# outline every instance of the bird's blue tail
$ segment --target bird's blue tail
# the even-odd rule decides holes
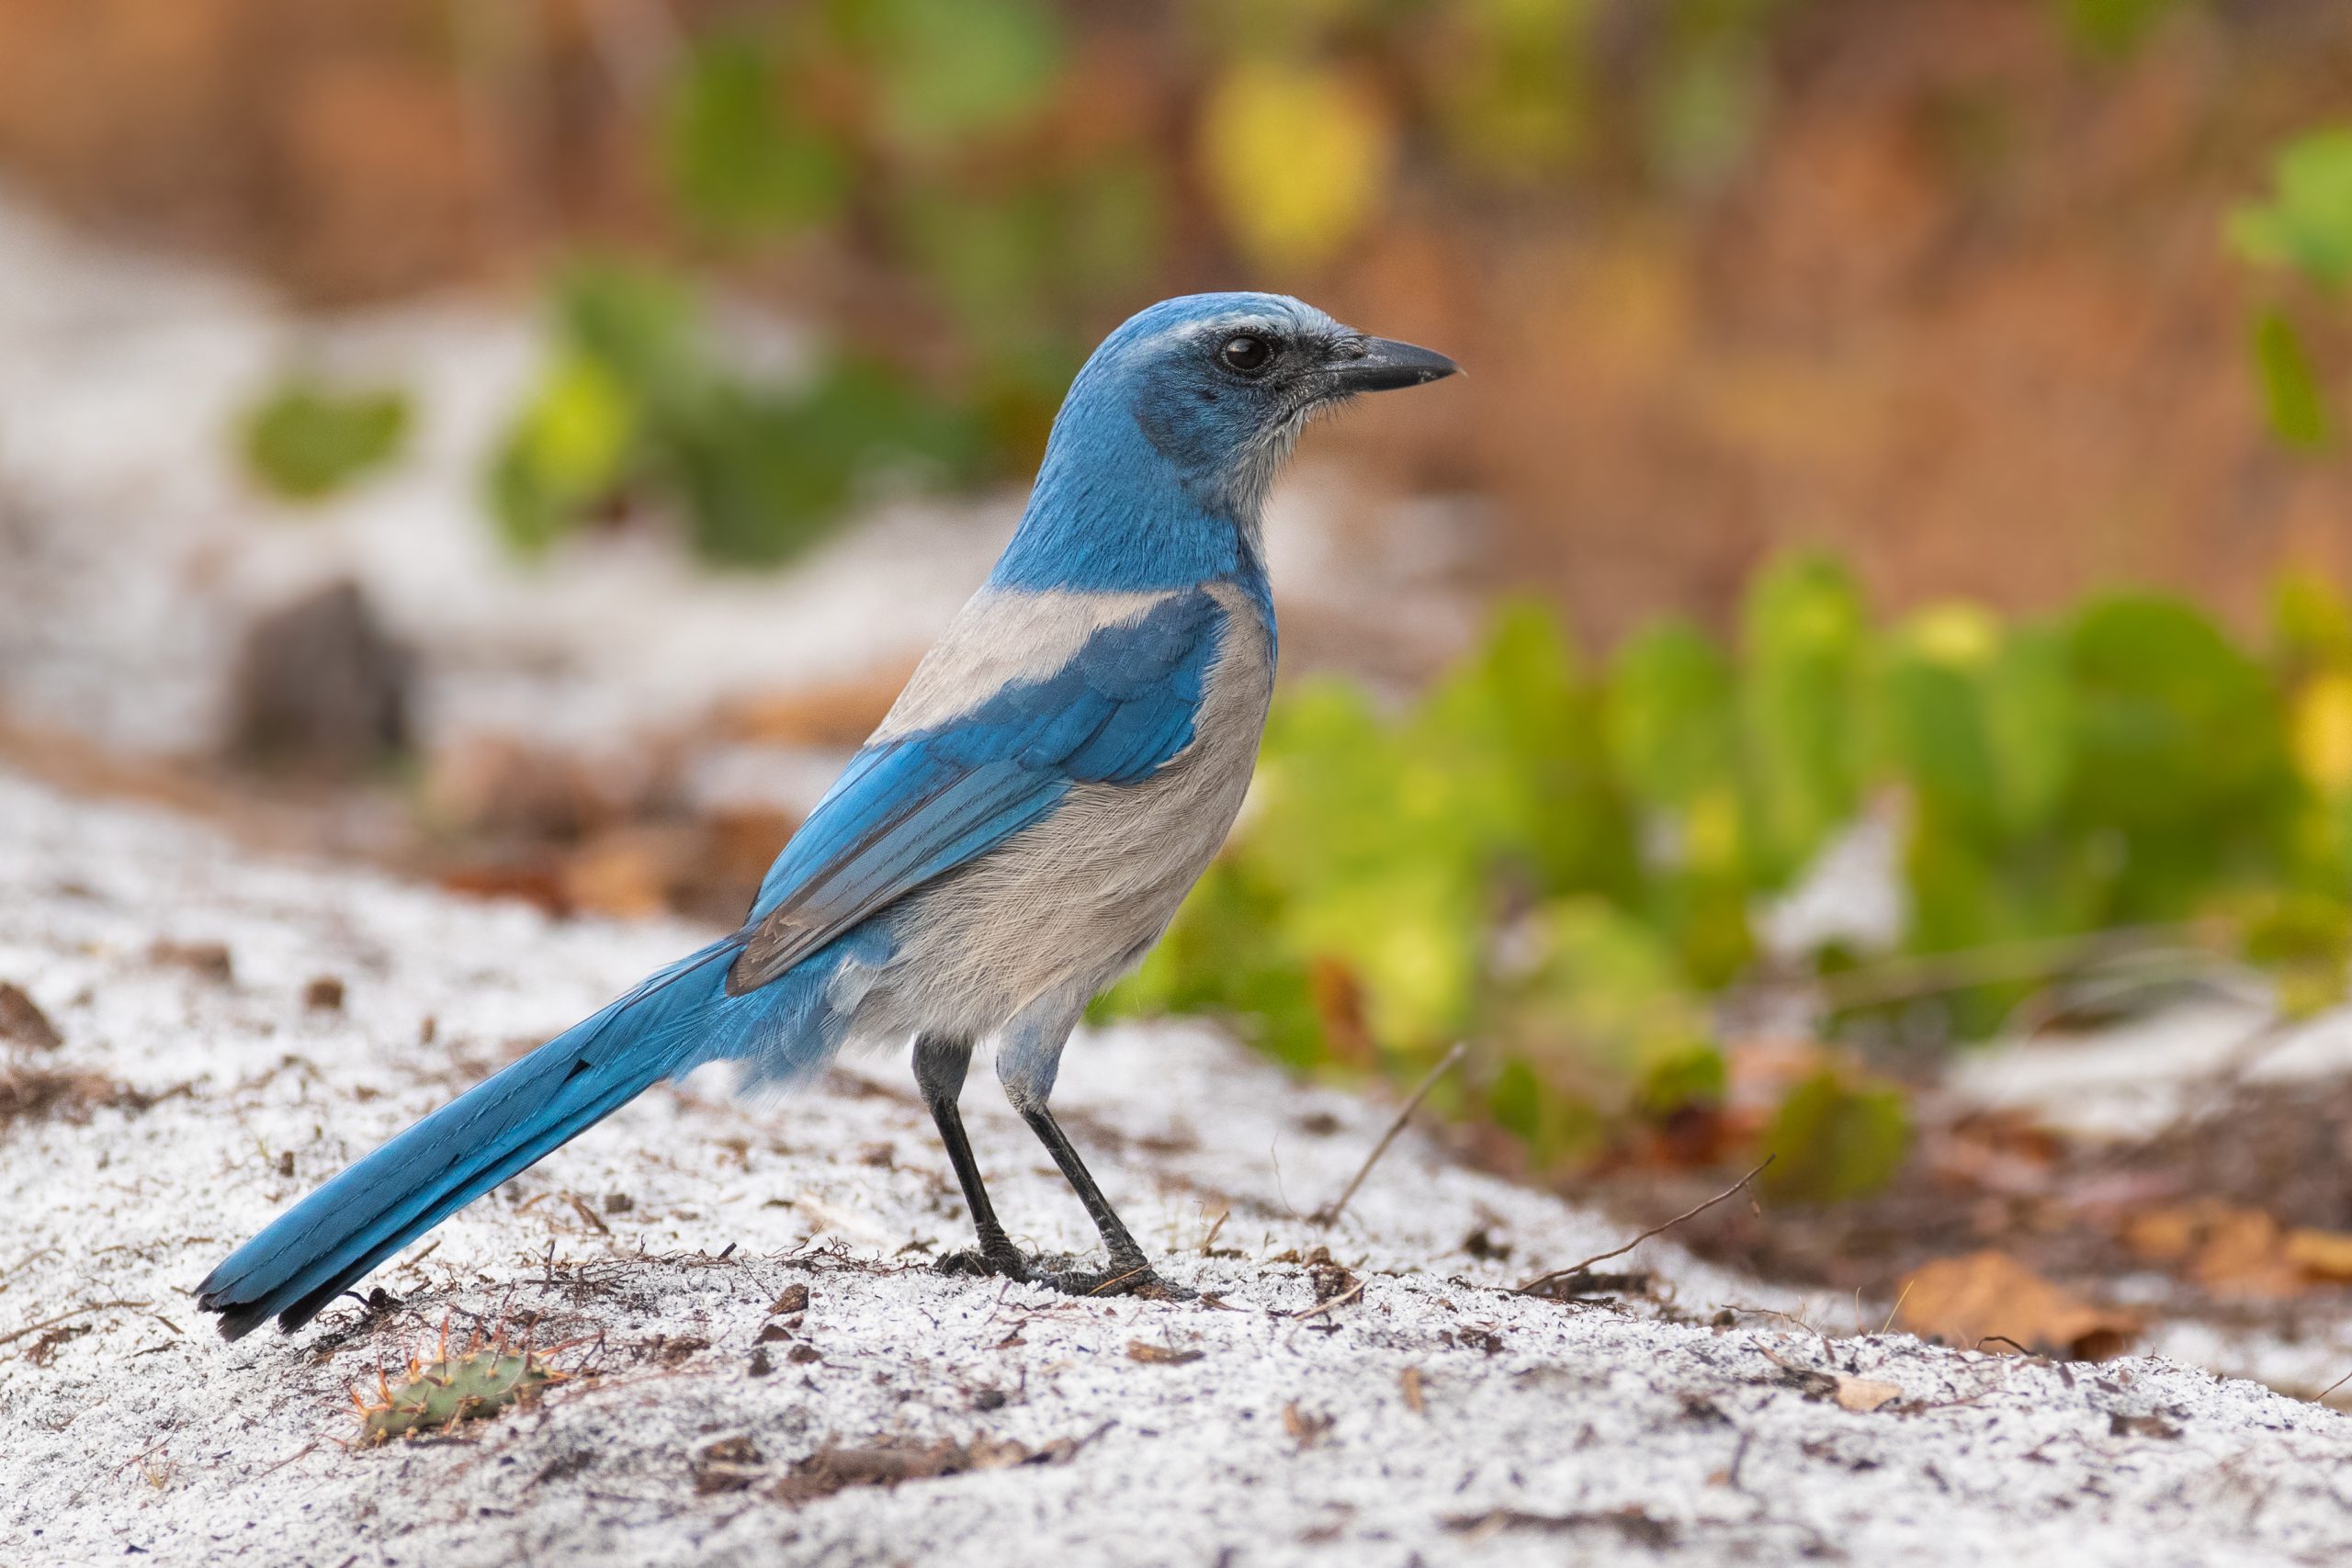
[[[624,997],[413,1125],[315,1190],[220,1264],[198,1287],[198,1306],[220,1314],[220,1333],[235,1340],[274,1314],[284,1330],[299,1327],[375,1266],[463,1205],[527,1168],[652,1086],[709,1060],[757,1054],[763,1076],[775,1077],[820,1063],[839,1042],[821,998],[829,964],[812,964],[756,993],[728,997],[725,976],[742,942],[730,937],[659,972]]]

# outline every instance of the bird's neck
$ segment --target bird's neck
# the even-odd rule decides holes
[[[1035,591],[1149,592],[1223,580],[1241,582],[1261,599],[1266,596],[1258,504],[1255,495],[1233,496],[1189,476],[1152,444],[1125,410],[1103,411],[1103,417],[1058,420],[1023,520],[990,577],[990,586]]]

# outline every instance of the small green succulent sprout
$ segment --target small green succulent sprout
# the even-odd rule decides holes
[[[492,1416],[509,1406],[531,1403],[545,1387],[567,1377],[529,1348],[511,1348],[502,1340],[488,1344],[477,1343],[460,1355],[449,1355],[445,1342],[437,1358],[427,1364],[412,1358],[404,1375],[395,1382],[379,1370],[375,1397],[355,1390],[351,1398],[362,1419],[361,1446],[369,1446],[423,1432],[449,1430],[468,1421]]]

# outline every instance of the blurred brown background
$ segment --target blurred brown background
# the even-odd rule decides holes
[[[1505,522],[1492,579],[1556,594],[1591,637],[1670,605],[1719,616],[1757,559],[1791,539],[1834,543],[1887,605],[1958,593],[2037,607],[2115,579],[2189,587],[2245,617],[2282,560],[2352,571],[2352,471],[2282,451],[2266,430],[2247,349],[2249,312],[2262,286],[2220,240],[2225,213],[2258,192],[2278,141],[2352,100],[2352,18],[2329,0],[2165,6],[2125,49],[2089,49],[2047,0],[1824,0],[1780,6],[1753,30],[1763,103],[1735,158],[1700,182],[1661,180],[1617,139],[1606,100],[1558,178],[1498,191],[1456,176],[1407,137],[1377,220],[1317,265],[1254,269],[1218,243],[1180,151],[1162,267],[1168,288],[1242,283],[1294,288],[1379,331],[1442,344],[1474,370],[1446,409],[1369,409],[1340,440],[1423,485],[1490,491]],[[373,299],[469,279],[519,279],[583,236],[680,246],[642,131],[670,53],[728,8],[595,1],[0,0],[0,166],[41,200],[101,231],[234,259],[319,303]],[[1051,115],[1064,124],[1118,115],[1181,141],[1208,55],[1202,17],[1245,35],[1256,23],[1204,7],[1103,4],[1065,6],[1075,39]],[[842,254],[729,265],[783,298],[904,329],[891,292]],[[1640,19],[1589,25],[1604,84],[1641,64]]]

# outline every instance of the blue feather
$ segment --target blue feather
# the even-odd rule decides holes
[[[843,1020],[831,1016],[824,993],[840,962],[879,963],[876,942],[842,944],[753,997],[729,998],[724,987],[725,970],[741,943],[730,938],[662,970],[622,998],[413,1125],[312,1192],[219,1265],[198,1286],[198,1306],[221,1314],[222,1334],[234,1339],[274,1314],[285,1330],[298,1327],[376,1266],[471,1200],[520,1172],[661,1080],[680,1076],[707,1061],[752,1057],[763,1080],[788,1079],[820,1066],[838,1046]]]
[[[739,992],[766,983],[822,944],[908,892],[987,852],[1021,829],[1043,821],[1077,784],[1135,784],[1149,777],[1189,745],[1227,614],[1213,595],[1198,588],[1166,597],[1139,617],[1096,630],[1063,667],[1049,676],[1006,686],[956,718],[867,746],[771,866],[742,933],[750,948],[729,982]]]

